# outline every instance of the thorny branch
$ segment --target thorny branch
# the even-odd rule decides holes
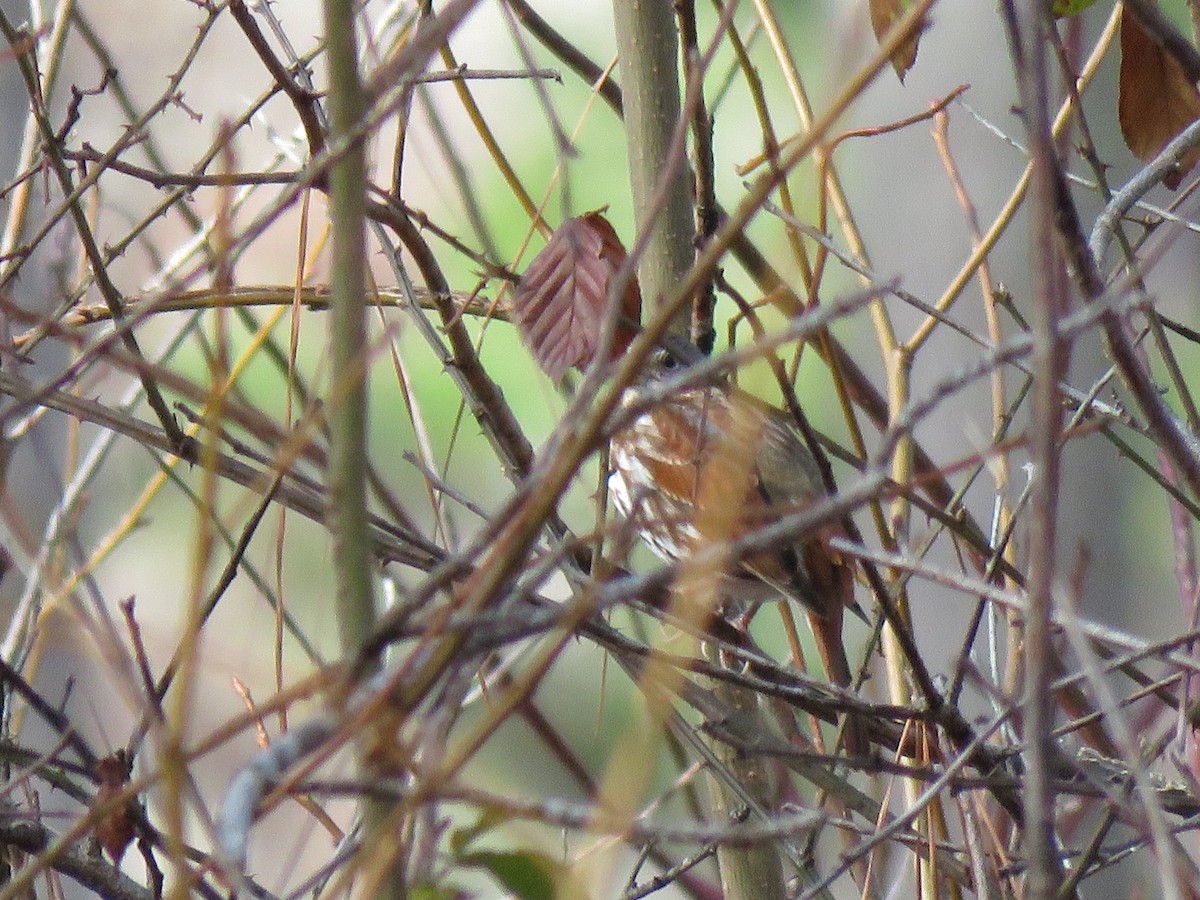
[[[1194,124],[1119,184],[1089,227],[1080,200],[1103,187],[1075,176],[1062,134],[1115,37],[1115,19],[1100,34],[1068,105],[1051,121],[1054,86],[1034,76],[1049,25],[1026,4],[1008,16],[1015,62],[989,50],[987,78],[1011,67],[1021,93],[986,119],[1003,152],[1032,160],[987,233],[929,235],[923,207],[898,199],[882,214],[864,198],[917,177],[924,148],[901,144],[903,125],[967,111],[927,50],[909,79],[931,79],[881,115],[864,97],[903,43],[942,21],[941,4],[916,4],[879,47],[851,48],[808,102],[803,77],[822,60],[795,65],[771,4],[675,3],[685,90],[672,150],[691,180],[697,256],[625,357],[566,384],[562,402],[510,336],[509,301],[535,231],[602,204],[630,245],[636,241],[603,129],[621,129],[624,105],[606,45],[549,3],[364,4],[360,27],[369,108],[341,140],[328,137],[323,41],[267,3],[196,3],[166,71],[153,74],[104,21],[64,0],[49,21],[0,19],[33,141],[0,187],[6,218],[1,269],[3,542],[21,596],[0,661],[9,819],[0,843],[31,854],[0,900],[53,869],[108,897],[151,897],[161,848],[180,844],[150,805],[138,821],[149,873],[139,885],[87,850],[87,828],[105,816],[88,786],[99,740],[138,748],[132,791],[160,785],[164,695],[186,653],[213,669],[180,756],[189,772],[232,740],[226,772],[243,767],[229,794],[193,778],[183,801],[197,822],[222,822],[185,854],[201,894],[264,851],[263,803],[297,836],[317,821],[341,847],[295,845],[296,883],[334,885],[369,850],[332,798],[380,799],[396,810],[396,872],[417,879],[500,878],[498,853],[578,884],[597,840],[624,841],[640,861],[608,876],[632,897],[672,884],[691,896],[711,896],[715,848],[775,842],[799,896],[889,893],[883,847],[915,860],[921,889],[1005,896],[1056,884],[1065,859],[1073,865],[1063,889],[1147,856],[1176,863],[1164,889],[1186,894],[1197,879],[1186,834],[1200,805],[1174,731],[1195,744],[1196,622],[1143,638],[1140,619],[1108,624],[1106,593],[1132,609],[1171,593],[1145,572],[1161,563],[1184,598],[1200,485],[1188,367],[1198,339],[1161,267],[1196,240],[1188,205],[1146,202],[1200,134]],[[635,417],[687,389],[728,380],[781,396],[824,463],[831,495],[738,535],[730,547],[696,546],[692,560],[786,554],[813,533],[858,567],[858,601],[875,614],[874,633],[853,622],[845,634],[869,676],[858,692],[838,690],[802,668],[805,636],[783,636],[765,607],[748,628],[730,617],[692,624],[671,612],[681,566],[648,563],[632,530],[603,507],[605,441]],[[328,302],[324,199],[330,170],[353,147],[398,149],[368,175],[370,298],[379,318],[361,351],[372,399],[368,538],[388,609],[358,656],[328,654],[323,532],[329,513],[327,424],[343,395],[319,345]],[[1120,584],[1100,587],[1083,561],[1059,589],[1071,539],[1109,557],[1107,530],[1070,532],[1074,468],[1095,435],[1133,464],[1099,502],[1118,521],[1117,495],[1151,494],[1171,504],[1117,529],[1137,536],[1140,556]],[[613,745],[628,738],[616,694],[635,705],[663,703],[670,784],[631,787],[640,814],[619,828],[594,799],[631,772],[603,771]],[[769,766],[785,811],[770,815],[749,795],[737,821],[708,821],[702,774],[741,788],[710,749],[712,740]],[[695,341],[731,322],[736,339],[704,359],[661,338],[670,316],[692,303]],[[848,712],[868,720],[872,754],[840,759],[806,729],[832,726]],[[382,735],[370,761],[395,779],[341,779],[332,758],[361,728]],[[1192,75],[1200,55],[1149,3],[1128,2],[1136,21]],[[457,31],[494,12],[507,18],[513,53],[479,54]],[[535,748],[507,791],[481,784],[477,773],[512,758],[506,742],[520,728]],[[385,674],[338,707],[298,708],[297,701],[379,664]],[[1095,181],[1124,157],[1096,122],[1078,118]],[[986,333],[965,289],[983,261],[1014,284],[994,287]],[[1154,218],[1111,276],[1102,269],[1107,250],[1135,208]],[[182,642],[145,612],[177,603],[196,618],[198,643]],[[225,705],[225,675],[254,680],[260,658],[276,664],[242,708]],[[631,405],[622,394],[666,348],[678,364]],[[72,803],[57,837],[37,818],[47,784]],[[547,852],[507,820],[562,828],[566,847]],[[736,715],[718,686],[754,695],[764,729]],[[70,86],[46,58],[69,45],[87,59]],[[1085,346],[1099,335],[1120,377],[1090,373]],[[50,667],[79,657],[101,667],[62,688]],[[221,534],[229,551],[194,574],[205,539]],[[445,82],[481,81],[462,117]],[[962,155],[959,200],[969,206],[980,175]],[[29,749],[27,721],[50,727],[52,747]],[[1000,125],[1015,104],[1028,133],[1018,142]],[[674,634],[712,646],[713,659],[679,651]],[[563,792],[534,762],[569,773],[575,793]],[[220,484],[213,504],[195,483],[200,466]],[[1005,403],[976,405],[981,390],[999,383]],[[821,200],[815,218],[794,201],[803,189]],[[104,618],[133,593],[126,606],[124,632]],[[1029,488],[1006,479],[1032,460]],[[1010,678],[1023,654],[1032,664],[1027,681]],[[490,145],[486,164],[469,157],[477,139]],[[1158,364],[1170,371],[1170,395],[1153,378]],[[426,141],[431,107],[445,133]],[[733,170],[759,174],[746,186],[726,180]],[[589,706],[588,738],[571,723]],[[885,796],[890,777],[912,789]],[[824,221],[833,190],[838,222]]]

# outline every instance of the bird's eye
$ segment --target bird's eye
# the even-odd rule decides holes
[[[679,365],[671,351],[665,348],[657,348],[651,354],[649,360],[650,367],[656,370],[663,371],[674,369]]]

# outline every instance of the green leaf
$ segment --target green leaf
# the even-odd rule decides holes
[[[1094,4],[1097,0],[1054,0],[1052,10],[1055,17],[1068,17],[1073,16],[1085,10]]]
[[[531,852],[479,851],[463,856],[460,861],[464,865],[485,869],[504,888],[523,900],[555,900],[555,879],[553,875],[558,867],[549,857]]]
[[[454,854],[461,856],[467,851],[468,845],[498,826],[508,824],[509,819],[498,811],[490,808],[484,808],[474,824],[454,829],[450,836],[450,846]]]

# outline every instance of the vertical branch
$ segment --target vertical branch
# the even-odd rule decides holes
[[[330,324],[331,366],[339,381],[335,386],[336,400],[331,415],[330,484],[331,496],[330,525],[333,533],[337,589],[337,615],[345,653],[353,655],[374,624],[375,612],[371,574],[373,570],[367,530],[365,478],[367,401],[364,382],[362,348],[365,344],[365,197],[366,177],[364,149],[360,143],[345,150],[330,171],[330,213],[332,221],[331,318]],[[358,71],[352,0],[326,0],[325,8],[330,80],[328,100],[332,142],[337,143],[356,128],[366,104]]]
[[[643,296],[655,305],[671,294],[694,260],[694,228],[683,165],[674,165],[668,157],[674,128],[680,116],[676,38],[666,5],[617,1],[616,5],[618,45],[625,88],[625,118],[635,215],[640,234],[649,231],[650,239],[639,268]],[[718,860],[724,896],[735,899],[784,896],[784,878],[779,849],[767,841],[748,848],[719,847]],[[713,749],[742,789],[738,792],[718,777],[712,782],[713,813],[732,822],[745,807],[744,797],[749,796],[761,811],[775,808],[774,788],[761,759],[747,756],[719,743]],[[757,698],[720,683],[714,691],[724,702],[748,715],[760,712]],[[701,96],[702,65],[694,57],[688,73],[697,96],[696,107],[701,131],[707,131]],[[711,301],[692,300],[705,308],[696,337],[709,342],[711,329]],[[690,324],[683,305],[669,328],[675,334],[688,334]],[[661,173],[673,170],[678,173],[666,187],[659,184]],[[708,279],[695,296],[712,291]],[[651,199],[663,196],[661,210]],[[689,37],[693,51],[696,43],[694,29]],[[696,135],[701,148],[707,134]],[[702,223],[709,228],[715,224],[712,220]]]
[[[329,525],[333,536],[336,592],[335,608],[344,655],[353,658],[374,628],[376,613],[373,592],[373,565],[367,521],[366,496],[367,451],[366,442],[367,401],[362,348],[366,345],[366,268],[365,245],[366,182],[365,148],[360,140],[345,149],[330,170],[329,188],[332,241],[330,348],[334,376],[329,463],[330,500]],[[328,102],[331,146],[338,147],[351,138],[365,111],[365,97],[359,73],[354,23],[355,0],[325,0],[326,45],[329,69]],[[378,838],[390,819],[386,800],[368,800],[364,813],[369,833]],[[401,896],[401,888],[388,874],[398,872],[382,857],[382,883],[371,877],[382,896]],[[369,734],[358,747],[364,777],[371,777],[372,739]],[[392,847],[393,842],[368,841],[365,847]]]
[[[674,133],[681,114],[678,71],[678,43],[669,3],[633,0],[614,0],[616,35],[624,93],[624,117],[635,218],[639,234],[650,234],[639,264],[640,287],[653,312],[676,291],[695,259],[694,226],[686,168],[669,158]],[[765,843],[749,850],[722,847],[717,854],[725,896],[734,900],[784,896],[784,880],[778,848]],[[736,754],[725,760],[733,774],[764,810],[774,808],[771,786],[762,774],[763,760]],[[744,805],[726,784],[714,780],[714,812],[728,814]],[[686,336],[690,330],[690,308],[680,303],[668,329],[674,334]],[[732,705],[757,702],[724,684],[716,686],[717,695]],[[675,172],[662,197],[661,209],[656,203],[663,172]],[[695,295],[703,294],[703,285],[697,285]]]
[[[670,3],[614,0],[615,29],[624,91],[624,114],[631,187],[638,233],[650,232],[650,240],[638,266],[641,292],[654,309],[663,297],[671,295],[683,276],[692,267],[694,229],[685,166],[669,164],[668,153],[680,111],[678,64],[678,43]],[[655,209],[653,201],[663,171],[676,172],[661,209]],[[682,311],[671,329],[676,334],[687,335],[689,328],[686,311]]]
[[[1055,229],[1057,161],[1048,109],[1048,89],[1043,29],[1051,27],[1049,7],[1034,0],[1005,0],[1003,6],[1032,159],[1031,205],[1032,331],[1033,379],[1030,450],[1034,471],[1029,520],[1031,556],[1028,584],[1028,611],[1025,635],[1024,735],[1026,744],[1025,841],[1029,897],[1055,897],[1062,880],[1054,823],[1055,793],[1051,773],[1056,746],[1053,734],[1054,701],[1050,683],[1053,676],[1050,631],[1052,589],[1055,570],[1062,406],[1058,386],[1065,373],[1070,348],[1059,333],[1058,321],[1069,309],[1069,291]]]
[[[716,231],[719,224],[719,208],[715,193],[715,165],[713,151],[713,120],[706,107],[703,87],[704,67],[700,64],[701,54],[698,42],[694,0],[676,0],[675,5],[682,39],[684,69],[688,84],[695,97],[690,113],[693,146],[695,225],[697,246],[703,246]],[[712,352],[715,336],[714,324],[715,292],[712,279],[706,281],[692,303],[691,339],[705,353]]]

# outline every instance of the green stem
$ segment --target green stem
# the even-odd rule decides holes
[[[718,848],[717,857],[723,897],[727,900],[782,900],[786,895],[782,858],[777,845],[763,841],[750,846],[722,846]],[[775,808],[776,789],[770,771],[770,760],[748,754],[719,740],[710,741],[713,752],[761,809],[769,811]],[[746,802],[723,779],[714,774],[710,781],[713,820],[731,826],[747,818]],[[740,687],[721,682],[714,687],[715,695],[748,721],[760,721],[765,711],[757,695]],[[722,665],[720,653],[713,648],[706,653],[711,662]]]
[[[694,226],[685,161],[667,159],[674,131],[680,119],[678,64],[678,42],[670,3],[644,0],[613,0],[616,36],[624,94],[624,118],[635,220],[639,233],[650,230],[650,239],[639,265],[639,281],[642,295],[652,308],[676,288],[694,262]],[[663,172],[675,171],[661,208],[656,210],[654,200]],[[688,333],[688,310],[682,309],[670,331],[685,337]]]
[[[685,162],[668,158],[680,112],[678,68],[678,41],[670,3],[653,0],[613,0],[616,38],[620,60],[629,169],[638,234],[649,231],[650,238],[639,264],[639,281],[642,294],[652,311],[675,293],[694,263],[694,222]],[[777,847],[765,844],[752,848],[720,848],[718,858],[724,895],[729,900],[769,900],[785,896],[782,866]],[[771,785],[764,768],[764,760],[733,753],[723,761],[764,810],[774,807]],[[734,815],[743,803],[723,781],[713,781],[714,813],[718,817]],[[670,324],[670,333],[687,337],[691,316],[683,303]],[[756,709],[757,698],[736,690],[726,701]],[[675,172],[662,197],[661,207],[656,206],[663,172]],[[720,754],[723,748],[719,743],[714,749]]]
[[[362,349],[366,345],[365,311],[366,282],[365,235],[365,153],[361,142],[354,142],[330,168],[330,212],[332,223],[332,264],[330,297],[331,361],[336,380],[331,414],[330,481],[330,524],[333,534],[337,589],[337,615],[343,649],[348,656],[355,653],[376,619],[366,513],[366,436],[367,406]],[[331,125],[331,143],[336,144],[355,129],[366,107],[358,71],[352,0],[326,0],[327,50],[330,72],[328,100]]]
[[[373,587],[374,571],[367,514],[367,399],[363,350],[366,345],[366,163],[363,142],[354,138],[366,111],[366,100],[358,69],[354,0],[325,0],[326,48],[329,70],[328,103],[331,147],[343,147],[329,171],[329,202],[332,238],[330,301],[330,354],[335,381],[332,387],[329,468],[330,509],[328,522],[333,536],[336,589],[336,614],[344,657],[355,659],[377,619]],[[372,893],[382,897],[404,897],[402,866],[388,855],[396,851],[398,843],[387,836],[396,826],[392,805],[380,798],[365,802],[364,819],[368,834],[364,847],[381,849],[364,859]],[[387,739],[381,728],[367,730],[358,746],[361,776],[368,782],[381,774],[373,760],[378,743]]]

